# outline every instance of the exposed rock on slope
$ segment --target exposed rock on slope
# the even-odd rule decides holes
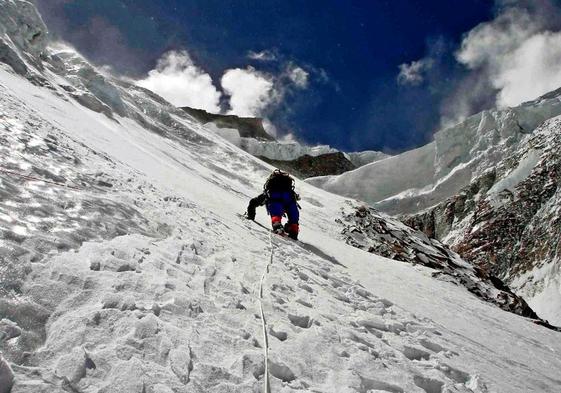
[[[524,300],[516,295],[495,276],[484,269],[473,266],[461,259],[459,255],[438,241],[430,238],[424,234],[398,222],[394,221],[370,208],[360,207],[355,213],[345,215],[341,222],[345,227],[342,232],[346,239],[347,244],[398,261],[426,266],[436,270],[433,276],[465,286],[468,290],[485,301],[495,304],[507,311],[538,320],[537,316]]]
[[[515,153],[474,181],[457,195],[422,213],[405,219],[406,223],[450,244],[464,258],[490,274],[498,276],[529,302],[539,315],[555,324],[561,324],[561,285],[559,240],[561,236],[561,222],[558,215],[561,210],[561,195],[559,189],[561,182],[561,118],[554,118],[545,123],[532,135],[528,135]]]
[[[262,118],[243,118],[232,115],[211,114],[203,110],[185,107],[181,108],[203,124],[211,124],[215,127],[218,134],[246,151],[278,168],[289,172],[300,178],[304,178],[316,176],[336,175],[356,168],[344,154],[326,146],[312,147],[304,146],[297,142],[283,143],[277,141],[264,130]],[[357,155],[358,160],[366,160],[371,159],[372,154]]]
[[[290,161],[271,160],[265,157],[257,157],[282,170],[286,171],[302,179],[317,176],[322,176],[330,174],[336,175],[355,169],[355,166],[346,158],[345,154],[340,152],[336,153],[330,153],[317,156],[313,156],[305,155],[294,160]]]
[[[308,147],[295,142],[291,143],[280,143],[263,129],[263,120],[258,118],[243,118],[232,115],[211,114],[203,110],[184,107],[182,109],[204,124],[212,123],[216,128],[218,134],[250,153],[278,168],[286,171],[300,178],[330,175],[337,175],[356,168],[349,159],[351,157],[326,146]],[[382,153],[374,152],[364,152],[364,154],[354,153],[352,157],[359,162],[363,162],[378,159]]]
[[[296,142],[290,143],[281,143],[276,141],[274,137],[267,133],[263,126],[263,119],[257,118],[244,118],[232,115],[212,114],[200,109],[186,107],[181,108],[203,124],[212,123],[217,129],[218,134],[257,157],[280,169],[287,171],[300,178],[305,178],[332,175],[338,175],[375,161],[389,157],[385,153],[374,151],[369,151],[350,153],[343,153],[326,146],[307,147]]]

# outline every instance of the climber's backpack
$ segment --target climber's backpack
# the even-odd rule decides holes
[[[293,178],[287,173],[277,169],[270,175],[266,182],[263,189],[267,192],[279,192],[294,191],[295,186],[295,182]]]

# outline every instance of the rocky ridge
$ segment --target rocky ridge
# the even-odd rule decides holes
[[[318,176],[323,176],[327,174],[340,174],[357,168],[347,158],[344,153],[339,152],[335,153],[329,153],[316,156],[305,155],[290,161],[274,160],[263,157],[257,157],[280,169],[288,172],[301,179]]]
[[[372,208],[361,206],[353,213],[344,214],[340,221],[344,228],[341,233],[345,238],[347,243],[360,249],[398,261],[425,266],[435,270],[432,274],[436,278],[452,282],[465,287],[472,293],[485,301],[492,303],[507,311],[535,319],[537,323],[548,325],[545,321],[540,320],[535,313],[522,298],[516,295],[498,278],[484,269],[472,265],[463,260],[458,254],[436,239],[430,238],[423,233],[391,219]]]

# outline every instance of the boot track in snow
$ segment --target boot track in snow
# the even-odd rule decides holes
[[[259,287],[259,299],[260,313],[262,324],[262,330],[264,345],[264,359],[265,365],[264,380],[264,384],[263,393],[270,393],[269,370],[269,345],[267,329],[267,324],[264,312],[263,305],[263,284],[269,271],[269,269],[273,262],[274,254],[274,245],[272,239],[272,232],[270,232],[269,237],[270,251],[270,255],[269,259],[266,264],[265,268],[261,277]]]

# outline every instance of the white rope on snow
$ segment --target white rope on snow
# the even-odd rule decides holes
[[[264,345],[265,370],[264,375],[264,382],[263,393],[270,393],[269,370],[269,345],[268,340],[267,325],[263,308],[263,284],[268,273],[270,265],[273,263],[274,251],[274,247],[272,239],[272,232],[269,233],[270,252],[270,256],[268,261],[262,274],[259,286],[259,299],[260,313],[262,324],[262,330]]]

